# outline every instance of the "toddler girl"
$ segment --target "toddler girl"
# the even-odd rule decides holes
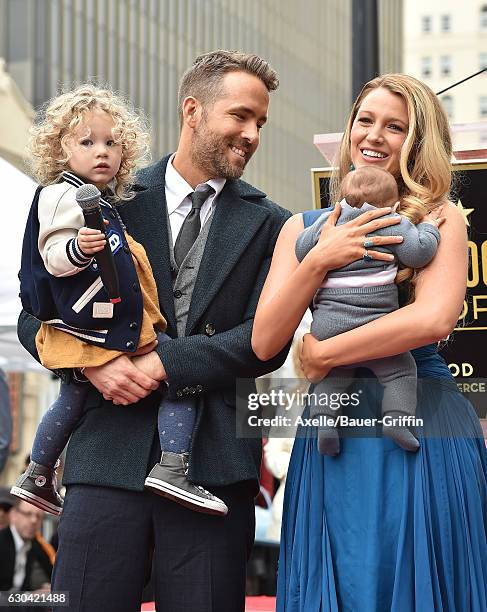
[[[144,132],[140,118],[112,91],[83,84],[73,91],[59,96],[50,103],[42,120],[33,128],[30,149],[35,174],[41,184],[35,195],[24,236],[21,272],[21,297],[24,308],[43,322],[35,340],[40,359],[45,368],[82,368],[102,365],[124,353],[134,356],[151,352],[159,341],[170,340],[164,333],[166,322],[159,311],[156,285],[144,248],[129,236],[116,207],[117,202],[130,199],[136,166],[147,150],[148,135]],[[48,512],[60,514],[63,500],[56,491],[55,464],[70,435],[84,413],[89,383],[61,384],[60,395],[43,417],[34,440],[30,464],[10,492]],[[195,411],[194,406],[163,399],[159,411],[159,432],[163,461],[155,466],[145,484],[146,488],[200,512],[225,515],[228,507],[222,501],[201,487],[187,481],[187,455],[194,419],[167,419],[175,411]],[[76,190],[85,184],[94,185],[101,193],[100,203],[106,232],[85,227],[82,210],[76,201]],[[101,281],[94,256],[105,247],[108,240],[120,281],[120,302],[112,303]],[[179,449],[170,444],[179,441]]]

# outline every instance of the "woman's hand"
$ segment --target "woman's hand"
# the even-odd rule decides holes
[[[401,243],[404,239],[400,236],[366,236],[380,229],[400,223],[401,219],[399,215],[382,219],[386,215],[392,213],[392,208],[388,207],[368,211],[343,225],[335,226],[342,210],[338,202],[323,227],[318,243],[310,252],[322,264],[326,271],[342,267],[362,258],[366,255],[373,259],[389,262],[394,260],[393,255],[369,249],[374,247]]]
[[[300,358],[301,366],[306,377],[310,382],[314,383],[318,382],[327,376],[331,368],[331,366],[327,364],[320,350],[320,342],[309,333],[304,335]]]

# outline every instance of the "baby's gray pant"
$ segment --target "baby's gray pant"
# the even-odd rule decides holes
[[[394,284],[376,287],[328,289],[324,288],[317,292],[314,303],[315,307],[311,329],[312,335],[319,340],[327,339],[365,324],[398,308],[397,288]],[[411,354],[407,352],[399,355],[363,362],[347,367],[334,368],[314,389],[315,396],[323,398],[321,404],[325,404],[325,393],[329,398],[331,393],[345,393],[353,380],[357,368],[368,368],[374,373],[384,388],[382,407],[382,415],[394,412],[414,417],[416,407],[417,373],[415,361]],[[324,415],[336,416],[338,412],[327,405],[310,405],[310,416]]]

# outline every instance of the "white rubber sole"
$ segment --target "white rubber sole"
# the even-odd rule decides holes
[[[48,513],[58,516],[62,513],[62,509],[29,492],[23,489],[16,486],[13,486],[10,491],[10,493]]]
[[[225,504],[203,499],[182,490],[158,479],[147,477],[144,484],[145,488],[157,494],[170,499],[188,508],[198,512],[215,515],[224,516],[228,513],[228,509]]]

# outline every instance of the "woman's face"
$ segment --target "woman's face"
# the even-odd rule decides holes
[[[376,165],[388,171],[397,178],[400,176],[399,162],[401,149],[408,133],[408,115],[406,103],[401,96],[381,87],[373,90],[363,99],[352,126],[350,138],[352,164],[357,168],[366,165]]]

